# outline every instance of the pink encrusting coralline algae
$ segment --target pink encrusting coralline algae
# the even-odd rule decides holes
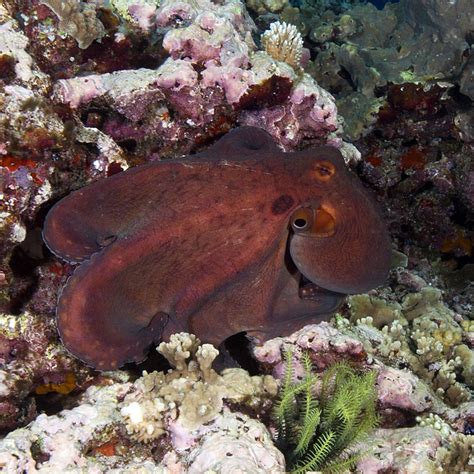
[[[220,4],[201,0],[179,2],[163,1],[155,13],[155,21],[150,24],[149,31],[163,31],[163,45],[169,56],[156,70],[140,69],[62,79],[55,84],[54,95],[58,101],[74,108],[92,107],[98,100],[105,101],[110,108],[126,116],[129,127],[124,126],[123,117],[115,118],[110,128],[113,138],[119,141],[140,136],[145,140],[152,138],[154,143],[175,142],[183,153],[187,152],[193,143],[206,141],[238,124],[256,125],[266,129],[286,149],[293,149],[304,139],[323,143],[334,138],[333,133],[338,131],[337,110],[332,96],[324,90],[308,75],[258,49],[251,36],[256,27],[240,1],[228,0]],[[142,103],[148,107],[146,113],[132,114],[133,102],[143,112]],[[124,114],[123,102],[129,103]],[[132,135],[129,126],[135,131]]]

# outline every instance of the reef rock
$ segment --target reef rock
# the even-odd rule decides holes
[[[220,472],[232,472],[236,469],[244,469],[248,472],[268,472],[283,473],[285,469],[284,456],[274,447],[269,431],[261,422],[237,411],[237,407],[262,411],[276,393],[276,384],[271,376],[251,377],[242,369],[227,369],[220,376],[210,367],[218,352],[210,345],[201,345],[194,336],[182,333],[172,337],[170,343],[161,344],[159,350],[175,368],[167,373],[162,372],[146,373],[135,382],[108,382],[101,386],[92,386],[82,395],[77,406],[50,416],[42,414],[26,427],[12,432],[0,443],[0,465],[8,472],[29,471],[48,472],[80,469],[97,472],[153,472],[169,469],[196,473],[212,470]],[[154,454],[157,449],[161,452],[158,457]]]

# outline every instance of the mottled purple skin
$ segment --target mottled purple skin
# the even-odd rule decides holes
[[[150,345],[178,331],[194,332],[202,341],[217,345],[231,335],[243,331],[261,340],[290,333],[305,324],[328,318],[346,294],[366,291],[384,282],[389,269],[390,245],[388,234],[375,206],[357,179],[348,172],[339,151],[328,146],[292,153],[282,153],[268,134],[257,128],[244,127],[232,131],[205,152],[181,159],[143,165],[95,183],[71,194],[54,206],[47,216],[44,229],[44,241],[56,255],[70,262],[81,262],[60,295],[57,311],[59,332],[66,347],[86,363],[102,370],[116,368],[129,361],[140,362]]]

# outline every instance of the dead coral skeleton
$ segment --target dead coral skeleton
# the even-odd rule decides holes
[[[278,61],[282,61],[295,68],[299,68],[300,61],[302,56],[303,48],[303,39],[296,26],[283,22],[273,22],[270,26],[269,30],[265,31],[261,37],[261,41],[264,51],[274,59]]]

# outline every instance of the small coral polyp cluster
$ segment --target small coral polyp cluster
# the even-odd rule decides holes
[[[472,335],[472,322],[460,318],[442,302],[440,290],[426,286],[419,293],[409,293],[402,299],[401,303],[384,301],[380,298],[363,295],[352,296],[349,300],[351,316],[351,321],[357,324],[359,329],[370,326],[377,330],[378,343],[367,349],[396,367],[408,367],[421,378],[428,382],[437,395],[451,405],[456,406],[471,399],[471,391],[474,387],[473,358],[474,354],[468,345]],[[375,333],[370,336],[375,341]],[[461,377],[464,383],[458,382]]]
[[[166,373],[162,372],[143,373],[142,377],[135,382],[133,391],[127,395],[121,405],[121,414],[125,417],[128,434],[140,441],[149,442],[158,438],[168,432],[170,423],[176,422],[176,426],[192,431],[216,418],[221,412],[225,403],[243,404],[255,410],[260,408],[277,393],[277,382],[270,376],[250,376],[242,369],[226,369],[220,375],[212,369],[212,363],[219,353],[212,345],[206,344],[201,345],[198,338],[185,332],[171,336],[169,343],[160,343],[158,350],[174,368]]]

